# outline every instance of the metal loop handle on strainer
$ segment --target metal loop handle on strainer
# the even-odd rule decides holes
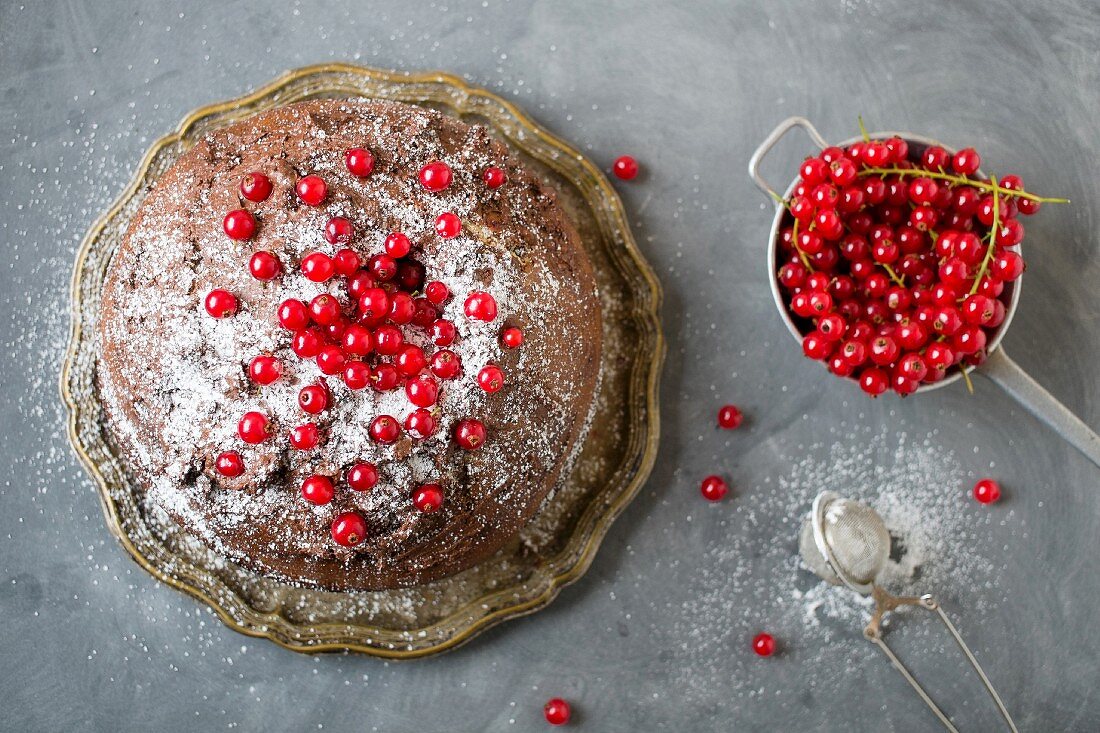
[[[1008,303],[1004,321],[990,339],[987,348],[987,359],[977,370],[997,385],[1028,411],[1047,425],[1100,468],[1100,436],[1045,389],[1006,354],[1001,341],[1017,310],[1022,277],[1006,285]],[[780,123],[765,139],[750,158],[748,169],[753,182],[775,202],[776,210],[771,231],[768,252],[769,281],[775,304],[792,335],[800,341],[803,335],[791,317],[777,278],[777,262],[778,244],[785,211],[783,200],[790,195],[798,181],[797,175],[783,194],[778,193],[761,175],[760,168],[763,158],[789,131],[797,127],[803,130],[818,148],[828,147],[828,143],[806,118],[792,117]],[[880,132],[869,135],[874,139],[885,139],[896,135],[915,145],[937,145],[952,153],[953,149],[934,140],[907,132]],[[952,383],[963,377],[961,370],[956,370],[939,382],[920,385],[915,394],[925,393]],[[857,137],[838,143],[842,148],[861,139]]]
[[[878,647],[937,717],[948,731],[959,733],[955,726],[888,645],[884,637],[882,622],[885,615],[903,606],[914,606],[935,612],[978,676],[1012,733],[1019,733],[1002,700],[981,666],[937,601],[929,594],[918,596],[894,596],[877,584],[876,580],[889,558],[890,538],[882,517],[869,506],[842,497],[827,490],[813,500],[810,516],[800,530],[799,551],[808,566],[820,577],[829,583],[842,584],[863,595],[871,595],[874,605],[872,617],[864,629],[864,636]]]

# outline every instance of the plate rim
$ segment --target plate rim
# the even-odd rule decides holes
[[[654,271],[637,247],[620,197],[600,169],[581,152],[545,128],[511,102],[456,75],[441,71],[411,72],[381,69],[334,61],[291,69],[245,95],[202,106],[187,114],[173,131],[155,140],[144,155],[129,182],[110,207],[92,222],[77,251],[70,280],[70,330],[60,375],[60,393],[67,412],[66,431],[70,445],[95,484],[110,533],[120,542],[129,555],[157,580],[208,605],[228,628],[252,638],[265,638],[286,649],[307,654],[351,651],[392,660],[420,658],[454,649],[501,622],[533,613],[551,603],[563,589],[585,575],[613,523],[638,494],[654,466],[660,436],[659,381],[667,347],[660,319],[663,291]],[[71,376],[83,334],[81,285],[87,258],[99,236],[138,191],[154,159],[165,148],[181,141],[191,128],[206,117],[258,102],[304,77],[326,73],[361,75],[373,81],[413,84],[432,83],[447,86],[471,97],[481,97],[503,108],[523,128],[583,167],[604,197],[616,225],[618,239],[647,289],[643,303],[631,314],[644,317],[639,322],[651,335],[654,347],[651,360],[637,362],[635,368],[646,368],[644,413],[645,443],[630,479],[596,519],[575,561],[550,577],[546,587],[534,597],[490,611],[434,645],[417,648],[392,648],[351,641],[295,643],[272,631],[271,626],[255,627],[240,622],[217,600],[203,590],[164,572],[143,556],[122,527],[122,519],[102,472],[83,446],[77,426],[81,408],[71,389]],[[349,626],[335,621],[310,625],[311,629]],[[278,617],[277,613],[256,612],[259,618]],[[432,626],[446,622],[446,616]]]

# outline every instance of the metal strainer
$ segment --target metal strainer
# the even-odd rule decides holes
[[[1018,732],[1003,702],[980,665],[936,600],[929,594],[916,597],[891,595],[875,582],[888,560],[890,551],[890,536],[882,517],[871,507],[826,490],[814,499],[810,515],[802,524],[799,536],[799,552],[810,569],[829,584],[842,584],[863,595],[870,595],[875,603],[872,616],[864,631],[864,636],[877,645],[949,731],[959,733],[957,729],[889,647],[883,636],[882,621],[886,613],[907,605],[920,607],[936,613],[977,674],[1012,732]]]

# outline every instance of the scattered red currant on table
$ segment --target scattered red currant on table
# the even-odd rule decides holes
[[[753,650],[758,656],[767,657],[773,655],[776,649],[776,643],[774,637],[767,633],[760,633],[753,638],[752,643]]]
[[[729,487],[726,481],[718,475],[707,476],[702,482],[700,489],[703,496],[709,501],[716,502],[721,500],[729,492]]]
[[[571,708],[569,703],[565,700],[561,698],[552,698],[545,703],[543,710],[544,718],[550,725],[557,726],[565,725],[569,723],[571,716]]]
[[[612,169],[615,176],[621,180],[632,180],[637,177],[639,170],[638,164],[634,158],[628,155],[623,155],[616,159],[613,164]]]
[[[984,478],[975,483],[973,490],[973,496],[980,504],[989,504],[997,502],[1001,497],[1001,489],[998,482],[990,478]]]
[[[986,178],[979,173],[980,155],[970,147],[950,156],[945,149],[895,138],[860,142],[845,149],[831,147],[804,161],[781,226],[775,276],[787,295],[790,312],[802,334],[804,354],[825,363],[834,374],[855,380],[872,397],[891,389],[904,396],[947,377],[952,372],[984,361],[987,345],[1003,324],[1012,289],[1004,287],[1021,276],[1025,262],[1017,250],[1025,232],[1017,216],[1034,214],[1042,202],[1063,202],[1029,194],[1018,177]]]
[[[740,410],[734,405],[725,405],[719,409],[718,416],[718,424],[720,428],[732,430],[738,428],[743,423],[743,416]]]

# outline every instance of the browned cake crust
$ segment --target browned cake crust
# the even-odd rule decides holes
[[[574,228],[550,191],[516,162],[484,129],[424,108],[387,102],[319,100],[279,108],[210,134],[178,160],[154,185],[108,268],[98,332],[98,381],[109,433],[150,504],[163,510],[211,548],[257,571],[299,584],[337,590],[406,587],[453,574],[489,556],[515,535],[565,473],[583,437],[599,377],[601,319],[595,280]],[[333,254],[344,245],[328,244],[322,231],[333,214],[353,220],[357,231],[351,246],[366,258],[381,251],[386,234],[401,230],[414,242],[410,257],[426,267],[426,281],[441,280],[453,294],[441,310],[459,329],[452,349],[463,359],[462,377],[440,383],[438,429],[420,442],[405,434],[390,447],[371,441],[367,425],[380,413],[402,420],[414,409],[403,392],[350,391],[338,375],[325,378],[333,395],[329,408],[318,416],[305,415],[297,404],[298,391],[321,376],[316,363],[295,356],[275,314],[279,303],[290,296],[308,300],[324,291],[347,298],[343,277],[318,285],[302,276],[298,262],[311,250]],[[355,510],[367,520],[368,538],[352,549],[334,543],[329,528],[337,513]],[[269,415],[275,430],[272,440],[249,446],[237,434],[238,419],[252,409]],[[233,242],[221,231],[224,214],[239,207],[253,211],[259,224],[253,239]],[[489,438],[480,450],[462,451],[451,436],[455,422],[473,416],[485,423]],[[499,315],[491,324],[472,320],[463,314],[463,299],[472,290],[489,291],[498,301]],[[313,473],[332,477],[337,491],[332,503],[316,507],[300,497],[301,482]],[[283,377],[261,388],[248,378],[248,360],[264,352],[281,358]],[[248,257],[263,248],[280,257],[285,274],[266,284],[249,276]],[[448,163],[455,180],[444,192],[427,192],[416,179],[421,166],[436,159]],[[308,173],[324,177],[329,195],[320,207],[305,206],[294,194],[295,181]],[[203,310],[204,297],[216,287],[236,294],[241,310],[231,318],[214,319]],[[361,460],[376,463],[382,478],[370,491],[353,492],[344,481],[346,469]],[[255,204],[240,197],[239,182],[252,170],[268,174],[275,189],[267,200]],[[443,484],[446,501],[434,514],[417,511],[409,494],[424,481]],[[311,451],[294,450],[286,439],[291,428],[313,420],[322,428],[323,443]],[[344,166],[344,150],[367,147],[377,159],[372,175],[357,179]],[[226,449],[240,452],[247,468],[242,476],[228,479],[214,470],[215,458]],[[492,395],[478,387],[475,375],[488,362],[503,368],[506,386]],[[432,222],[444,210],[460,215],[464,231],[452,240],[437,236]],[[480,179],[487,165],[506,170],[508,183],[492,191]],[[524,329],[524,346],[504,349],[499,332],[512,325]],[[404,326],[407,340],[434,350],[426,335]]]

